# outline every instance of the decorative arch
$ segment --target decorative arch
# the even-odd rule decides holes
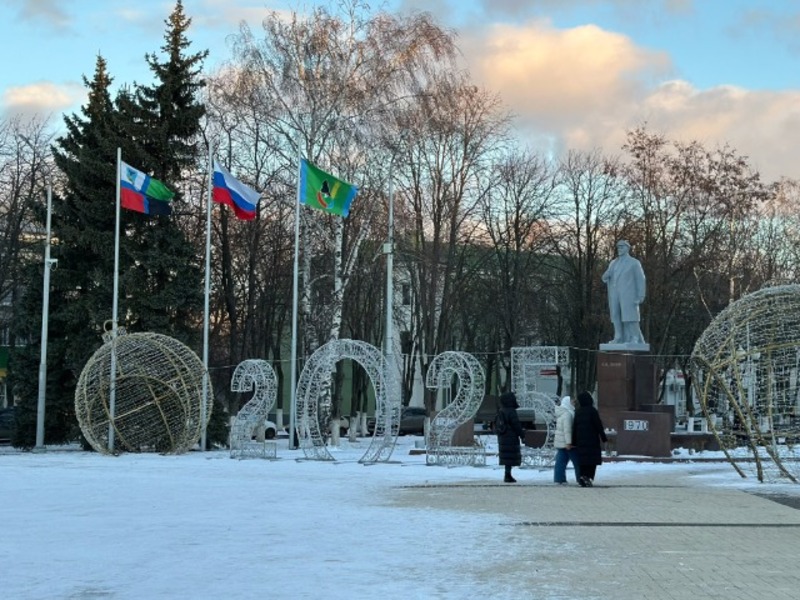
[[[299,378],[296,395],[297,434],[300,447],[308,459],[335,461],[326,446],[319,421],[319,413],[330,411],[331,396],[324,391],[339,360],[350,359],[360,364],[367,374],[375,391],[376,403],[376,421],[371,443],[359,462],[368,463],[387,461],[392,454],[399,431],[400,409],[400,391],[396,376],[379,350],[366,342],[348,339],[330,340],[316,350],[308,360]]]

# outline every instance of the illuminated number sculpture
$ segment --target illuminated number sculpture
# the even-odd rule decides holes
[[[256,390],[252,398],[238,411],[231,430],[231,458],[240,458],[251,456],[266,458],[268,454],[267,447],[263,439],[253,442],[252,437],[259,428],[263,428],[269,412],[274,406],[276,401],[278,384],[274,371],[269,363],[260,359],[249,359],[240,363],[236,368],[231,379],[231,392],[246,392]],[[270,458],[275,456],[270,452]]]
[[[718,314],[696,342],[691,358],[693,385],[710,429],[730,462],[740,475],[754,474],[760,482],[779,480],[797,483],[800,466],[800,353],[800,286],[792,284],[767,287],[739,299]]]
[[[201,432],[202,387],[205,371],[203,363],[191,349],[175,339],[155,333],[137,333],[127,334],[119,327],[116,342],[112,342],[110,333],[104,334],[104,344],[90,358],[81,373],[75,392],[75,406],[77,419],[84,437],[97,452],[108,454],[122,451],[139,452],[181,453],[187,451],[198,442]],[[112,343],[115,347],[116,362],[113,401],[114,450],[109,450],[109,422],[111,413],[111,377]],[[213,393],[209,384],[205,414],[208,418],[211,414]]]
[[[555,407],[559,400],[556,395],[537,390],[536,386],[542,367],[567,366],[569,359],[568,348],[552,346],[513,347],[511,352],[512,368],[512,390],[516,393],[520,408],[533,409],[537,423],[545,425],[546,434],[543,445],[538,448],[525,447],[523,454],[523,466],[549,468],[554,463],[555,451],[553,446],[556,416]]]
[[[305,365],[298,381],[296,396],[297,433],[299,444],[307,458],[318,460],[335,460],[327,448],[321,429],[319,418],[320,414],[330,414],[330,394],[326,392],[336,365],[340,360],[349,359],[360,364],[367,374],[375,391],[376,405],[376,418],[375,429],[369,446],[359,462],[368,463],[387,461],[391,456],[399,431],[400,403],[400,390],[394,371],[388,367],[386,360],[377,348],[365,342],[346,339],[329,341],[315,351]]]
[[[481,446],[454,446],[452,442],[457,428],[474,417],[480,406],[484,395],[485,379],[483,369],[478,361],[470,354],[464,352],[448,351],[436,356],[429,367],[426,384],[429,389],[450,390],[453,385],[453,378],[457,379],[457,391],[455,397],[432,420],[429,433],[426,460],[427,464],[454,465],[463,464],[483,467],[486,463],[485,449]]]

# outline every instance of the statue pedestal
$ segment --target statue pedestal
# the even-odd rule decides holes
[[[605,351],[612,352],[649,352],[651,346],[647,343],[606,343],[598,345],[601,352]]]
[[[598,389],[598,411],[605,427],[619,431],[621,427],[621,412],[638,411],[643,405],[654,405],[657,397],[657,380],[654,360],[652,356],[645,354],[636,354],[631,350],[632,344],[621,344],[612,346],[624,346],[624,351],[609,351],[605,349],[612,344],[602,344],[598,358],[597,367]],[[646,346],[649,350],[649,344],[640,344]]]
[[[616,439],[617,456],[632,455],[659,457],[671,457],[671,422],[669,414],[660,412],[632,412],[620,412],[620,425]]]

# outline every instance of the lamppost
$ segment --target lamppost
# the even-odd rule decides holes
[[[45,242],[44,259],[43,293],[40,359],[38,389],[36,440],[34,451],[45,451],[44,439],[45,403],[47,367],[47,349],[49,302],[50,274],[51,268],[58,260],[50,258],[52,192],[51,185],[47,186],[46,238]]]

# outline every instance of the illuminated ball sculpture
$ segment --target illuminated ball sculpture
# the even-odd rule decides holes
[[[186,346],[173,338],[153,333],[118,334],[116,342],[116,387],[113,399],[114,449],[109,451],[109,426],[112,402],[110,391],[112,352],[111,335],[104,335],[105,343],[89,360],[81,373],[75,393],[76,415],[83,434],[94,449],[100,453],[138,452],[182,453],[188,451],[200,438],[202,425],[203,379],[205,371],[202,361]],[[213,394],[209,383],[205,416],[207,421],[211,414]]]
[[[731,304],[715,318],[697,341],[691,359],[694,388],[707,419],[710,431],[716,436],[721,448],[740,475],[753,474],[761,481],[782,479],[797,483],[800,470],[800,340],[800,285],[779,285],[764,288]]]

